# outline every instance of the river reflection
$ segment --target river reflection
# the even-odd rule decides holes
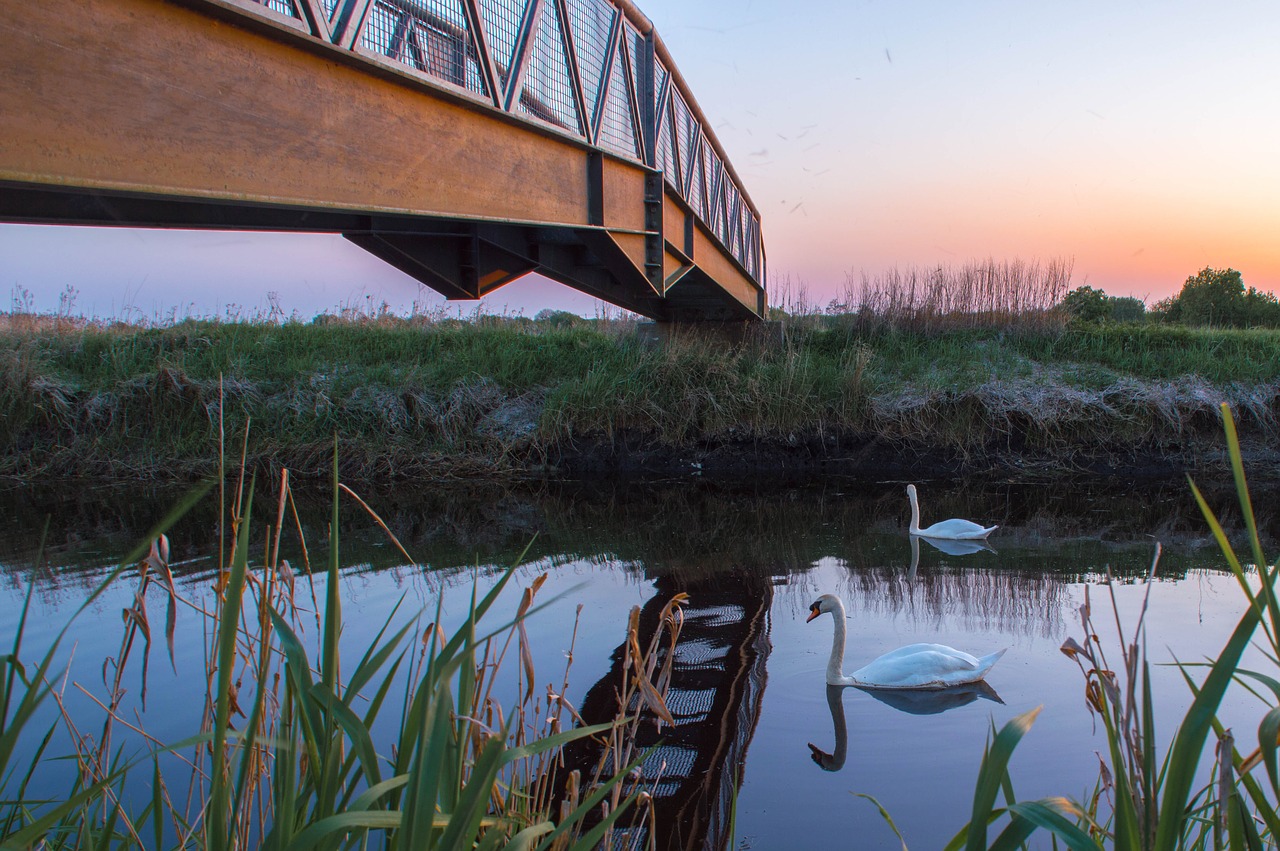
[[[408,563],[362,512],[345,507],[342,556],[347,638],[356,648],[402,594],[418,606],[458,603],[528,546],[521,580],[547,570],[552,591],[567,592],[566,608],[583,601],[569,695],[589,722],[611,716],[620,677],[626,612],[638,604],[645,633],[674,592],[690,593],[682,642],[675,651],[670,707],[681,723],[641,743],[654,751],[643,769],[654,790],[658,848],[727,848],[736,790],[737,841],[757,848],[794,847],[799,824],[808,847],[890,847],[895,839],[872,808],[849,794],[864,791],[884,803],[913,847],[941,847],[964,821],[988,728],[1039,704],[1047,707],[1015,757],[1014,776],[1020,796],[1079,795],[1096,780],[1095,738],[1074,667],[1056,649],[1073,627],[1082,587],[1110,573],[1127,582],[1146,573],[1156,537],[1166,548],[1149,616],[1151,644],[1189,658],[1216,653],[1239,612],[1239,602],[1184,483],[1145,488],[1140,497],[1110,487],[930,486],[930,510],[940,516],[981,516],[1001,525],[988,546],[911,538],[901,483],[840,483],[779,491],[715,486],[562,486],[535,492],[410,490],[364,495],[418,563]],[[33,654],[96,582],[172,504],[175,494],[72,488],[0,493],[0,510],[13,521],[0,529],[0,567],[9,590],[0,597],[0,634],[11,634],[29,582],[40,610],[27,647]],[[915,641],[1011,648],[985,685],[941,692],[886,692],[824,686],[826,642],[801,629],[808,603],[820,593],[838,593],[850,613],[850,645],[863,658]],[[200,670],[201,638],[179,629],[177,663],[152,666],[153,682],[145,720],[151,731],[177,740],[191,731],[181,670]],[[176,573],[185,593],[200,594],[217,563],[218,507],[207,501],[171,531]],[[76,670],[96,671],[87,649],[119,635],[120,609],[131,602],[122,588],[79,621]],[[308,551],[286,538],[283,546],[298,572],[325,563],[326,496],[318,485],[309,503],[299,487]],[[541,676],[563,658],[573,632],[572,618],[550,616],[529,623]],[[1173,712],[1185,704],[1185,688],[1172,673],[1156,687]],[[1208,488],[1210,503],[1230,521],[1234,497],[1228,488]],[[48,542],[40,562],[34,552],[46,517],[50,517]],[[1260,517],[1265,540],[1275,540],[1276,514]],[[827,753],[811,740],[833,728],[834,749]],[[1018,760],[1055,769],[1018,774]],[[587,765],[593,755],[576,750],[568,760]],[[1118,590],[1122,608],[1134,596]]]

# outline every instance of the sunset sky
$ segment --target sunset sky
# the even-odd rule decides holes
[[[776,2],[772,0],[641,0],[764,216],[771,285],[786,278],[819,305],[842,294],[847,276],[983,259],[1073,259],[1075,282],[1153,301],[1176,292],[1186,278],[1205,266],[1237,268],[1251,287],[1280,292],[1280,6],[1272,0],[1036,3],[1020,2]],[[442,301],[337,237],[120,231],[4,226],[0,228],[0,285],[31,292],[38,309],[53,309],[67,284],[76,289],[76,312],[101,315],[224,312],[228,302],[246,311],[266,309],[268,291],[304,318],[345,304],[388,303],[397,311]],[[549,282],[521,281],[486,299],[485,310],[535,312],[545,305],[593,314],[594,301]]]

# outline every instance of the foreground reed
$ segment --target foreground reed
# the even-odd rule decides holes
[[[1033,724],[1038,708],[1013,719],[988,742],[975,791],[972,820],[955,837],[947,849],[1021,848],[1037,831],[1049,831],[1055,843],[1074,849],[1114,849],[1152,851],[1183,849],[1258,849],[1280,845],[1280,605],[1275,586],[1280,563],[1267,561],[1257,529],[1234,421],[1228,406],[1221,408],[1242,516],[1247,530],[1249,563],[1237,554],[1224,529],[1193,482],[1192,491],[1248,606],[1217,659],[1202,664],[1177,663],[1195,699],[1177,726],[1171,746],[1161,755],[1155,736],[1158,711],[1152,700],[1150,665],[1144,634],[1145,600],[1131,639],[1123,639],[1114,667],[1093,623],[1093,608],[1087,596],[1081,611],[1082,640],[1068,639],[1061,649],[1081,666],[1088,705],[1102,723],[1108,748],[1097,790],[1087,802],[1073,802],[1061,798],[1017,802],[1008,765],[1016,745]],[[1255,694],[1264,706],[1254,745],[1238,750],[1236,736],[1218,719],[1218,710],[1232,683]],[[1241,667],[1242,655],[1259,632],[1262,652],[1273,668],[1260,671]],[[1202,767],[1212,738],[1217,756],[1207,770]],[[1002,829],[988,846],[989,827],[1003,823]],[[1148,582],[1155,576],[1159,559],[1158,546]],[[996,805],[1002,793],[1005,806]]]
[[[337,482],[336,462],[329,563],[321,576],[297,572],[279,555],[281,538],[297,520],[287,473],[282,474],[274,522],[260,541],[262,562],[251,565],[254,482],[241,479],[230,515],[231,546],[208,603],[185,598],[173,579],[165,530],[186,508],[182,506],[157,529],[150,546],[134,553],[90,594],[81,611],[133,571],[137,584],[104,700],[102,732],[86,736],[83,721],[63,712],[60,722],[72,743],[77,778],[60,801],[31,800],[28,786],[55,733],[31,729],[31,720],[48,700],[63,705],[55,663],[65,628],[35,666],[23,662],[24,608],[11,651],[0,662],[0,847],[82,848],[317,849],[367,847],[418,849],[588,849],[607,843],[614,826],[651,820],[647,791],[638,776],[634,734],[640,715],[673,722],[665,704],[670,650],[679,635],[679,599],[671,602],[664,629],[642,648],[633,618],[628,637],[630,673],[616,719],[589,726],[576,724],[577,713],[564,697],[570,671],[539,694],[525,622],[543,610],[536,597],[545,575],[523,590],[514,617],[494,623],[496,604],[516,573],[508,568],[482,597],[474,589],[465,621],[450,635],[441,627],[441,610],[405,616],[397,603],[364,651],[343,648],[338,529],[340,500],[355,500],[398,543],[375,513],[349,488]],[[120,680],[134,650],[160,637],[147,611],[147,588],[162,589],[166,605],[164,632],[171,659],[177,617],[209,619],[202,723],[182,742],[159,742],[122,712]],[[591,777],[564,771],[558,757],[565,744],[590,737],[605,754]],[[17,764],[18,740],[44,735],[29,765]],[[515,700],[504,700],[499,692],[503,664],[515,665]]]

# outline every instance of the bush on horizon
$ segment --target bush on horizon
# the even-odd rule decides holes
[[[1144,303],[1139,299],[1132,297],[1120,297],[1108,296],[1103,290],[1084,285],[1073,290],[1064,297],[1060,305],[1074,320],[1086,322],[1132,322],[1141,321],[1147,312]]]
[[[1280,328],[1280,302],[1274,294],[1250,287],[1246,290],[1241,273],[1231,268],[1219,269],[1207,267],[1188,278],[1177,295],[1160,301],[1153,307],[1152,312],[1160,321],[1196,326],[1239,328],[1259,327],[1266,328]]]

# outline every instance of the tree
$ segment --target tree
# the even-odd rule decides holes
[[[1103,290],[1085,286],[1081,286],[1066,295],[1060,305],[1074,320],[1089,322],[1100,322],[1113,321],[1118,322],[1139,321],[1143,319],[1145,312],[1145,306],[1141,300],[1131,297],[1108,297]]]
[[[1245,291],[1241,273],[1233,269],[1217,270],[1206,267],[1194,276],[1188,278],[1177,297],[1175,307],[1169,312],[1168,319],[1191,325],[1205,325],[1223,327],[1239,327],[1247,324]]]
[[[1280,302],[1276,295],[1250,287],[1244,297],[1244,308],[1245,322],[1248,326],[1273,328],[1280,327]]]
[[[1108,297],[1109,318],[1116,322],[1135,322],[1143,320],[1146,310],[1143,300],[1133,297]]]
[[[1060,305],[1073,319],[1089,322],[1100,322],[1110,318],[1111,312],[1108,302],[1108,298],[1104,291],[1087,286],[1082,286],[1066,294]]]

